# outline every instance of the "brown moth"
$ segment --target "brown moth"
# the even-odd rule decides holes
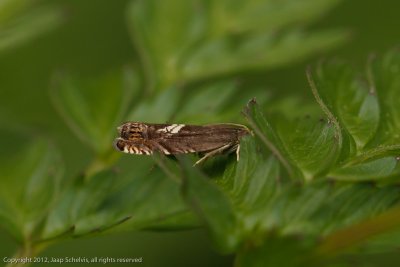
[[[236,151],[237,159],[239,161],[240,139],[251,132],[246,126],[235,124],[226,123],[205,125],[200,126],[196,125],[174,124],[156,124],[137,122],[127,122],[117,128],[119,136],[115,141],[115,146],[118,150],[126,153],[143,155],[150,155],[157,151],[166,155],[173,155],[187,153],[201,153],[205,155],[195,163],[195,165],[200,163],[206,159],[220,153]]]

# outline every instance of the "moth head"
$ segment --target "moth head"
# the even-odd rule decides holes
[[[143,139],[147,138],[147,125],[143,124],[144,123],[132,122],[127,122],[117,128],[119,134],[122,139],[129,140],[134,140]]]

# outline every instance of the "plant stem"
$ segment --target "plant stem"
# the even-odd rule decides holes
[[[366,241],[381,234],[384,234],[397,229],[400,224],[400,207],[397,206],[371,219],[355,224],[349,226],[334,233],[327,236],[316,250],[320,255],[329,255],[334,256]]]

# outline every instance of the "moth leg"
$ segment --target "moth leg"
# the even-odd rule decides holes
[[[225,153],[229,153],[227,154],[234,152],[236,153],[237,162],[238,160],[239,162],[240,156],[240,144],[238,143],[233,145],[232,145],[230,149]]]
[[[195,166],[206,160],[208,158],[220,153],[226,149],[232,146],[231,144],[227,144],[227,145],[222,146],[211,151],[205,154],[202,158],[197,161],[196,162],[193,166]]]

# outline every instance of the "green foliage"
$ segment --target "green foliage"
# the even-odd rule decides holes
[[[322,109],[332,124],[338,131],[336,139],[342,146],[339,162],[330,175],[338,179],[370,179],[375,180],[389,178],[398,174],[397,161],[395,157],[399,152],[399,146],[396,142],[399,128],[395,121],[396,115],[393,107],[397,105],[398,83],[397,84],[398,51],[392,51],[380,59],[369,61],[365,77],[356,72],[343,64],[335,63],[317,68],[315,77],[309,72],[309,77],[314,94]],[[377,83],[383,80],[391,82],[388,84]]]
[[[34,7],[33,1],[15,0],[4,0],[0,2],[0,52],[25,42],[40,34],[53,29],[60,25],[64,19],[63,11],[58,7],[54,6]]]
[[[50,96],[55,108],[71,131],[92,154],[91,163],[77,175],[64,175],[63,162],[57,149],[47,138],[35,135],[24,129],[25,135],[2,130],[0,196],[0,225],[14,236],[24,251],[22,255],[28,255],[64,238],[85,236],[101,232],[149,229],[172,230],[206,226],[219,252],[236,254],[236,266],[306,266],[330,263],[330,259],[349,247],[364,244],[373,250],[375,243],[364,243],[377,235],[395,230],[400,222],[400,211],[394,207],[400,200],[399,190],[396,186],[400,170],[398,165],[400,118],[398,113],[400,85],[400,53],[394,50],[377,59],[370,59],[365,76],[341,62],[324,63],[308,73],[311,90],[321,111],[303,116],[274,116],[264,112],[263,102],[250,101],[241,113],[255,135],[242,138],[239,163],[230,155],[212,159],[199,168],[192,167],[195,156],[182,156],[176,161],[157,155],[152,157],[125,155],[115,152],[112,146],[117,126],[127,120],[137,121],[193,123],[234,122],[244,104],[243,96],[261,95],[264,100],[268,99],[264,91],[251,88],[243,93],[233,76],[246,71],[260,71],[291,63],[341,42],[345,36],[343,31],[314,32],[303,29],[338,1],[304,1],[286,0],[279,4],[272,1],[174,1],[138,0],[129,5],[127,12],[128,23],[144,72],[143,79],[130,68],[112,72],[95,79],[81,78],[74,74],[58,73],[53,80]],[[384,239],[386,248],[392,248],[398,240],[398,236]],[[140,84],[146,84],[146,89],[140,90]]]
[[[8,153],[1,156],[1,168],[2,172],[0,200],[0,216],[2,224],[21,242],[25,241],[29,238],[36,236],[46,218],[47,214],[54,204],[56,197],[60,190],[61,180],[63,176],[63,168],[59,154],[54,147],[43,139],[39,139],[34,142],[26,141],[19,141],[29,138],[27,136],[19,135],[15,136],[15,132],[7,133],[3,130],[1,147]],[[13,149],[10,148],[9,142],[13,144]]]
[[[100,79],[92,81],[82,81],[65,74],[60,74],[55,78],[51,94],[54,105],[77,136],[99,155],[107,153],[110,149],[110,142],[115,134],[115,129],[125,117],[132,100],[138,93],[137,79],[133,78],[133,70],[127,69],[118,73],[114,73],[105,75]]]
[[[343,41],[346,35],[344,31],[307,32],[303,28],[333,6],[338,0],[324,0],[315,5],[315,1],[301,1],[301,9],[296,1],[290,0],[279,3],[271,1],[204,1],[196,0],[192,1],[178,0],[168,1],[146,0],[134,1],[128,9],[128,21],[132,34],[134,43],[140,53],[148,80],[150,89],[164,89],[175,84],[184,84],[195,81],[208,79],[223,75],[230,75],[246,71],[272,68],[297,61],[317,51],[331,47]]]

